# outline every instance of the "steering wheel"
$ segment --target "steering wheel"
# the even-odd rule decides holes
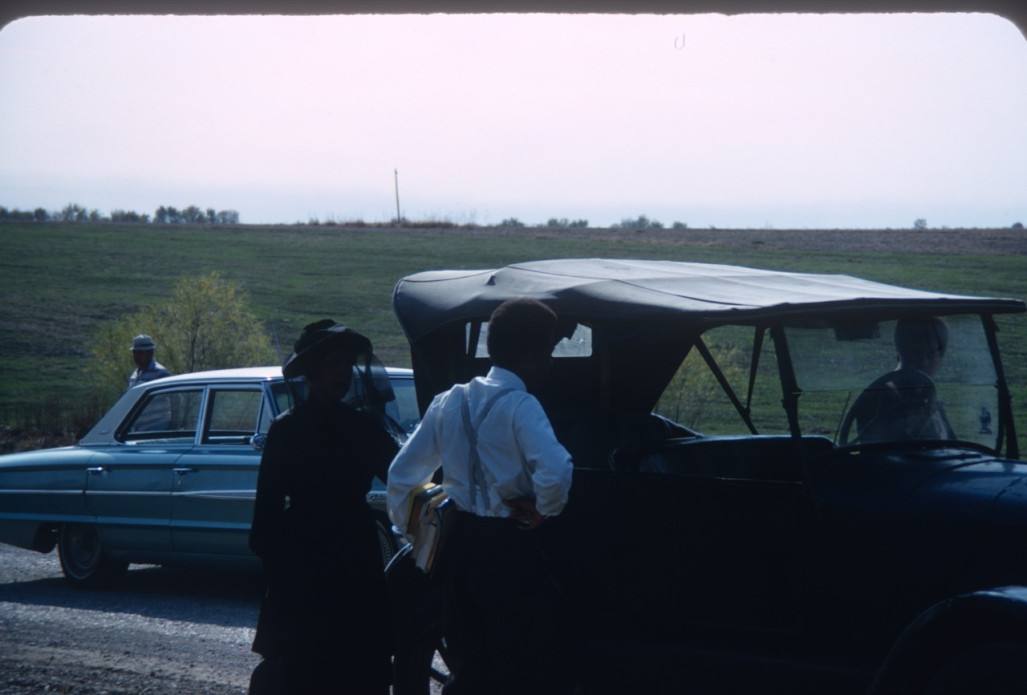
[[[906,368],[893,371],[883,375],[870,384],[860,395],[846,414],[840,426],[838,440],[840,445],[891,439],[915,439],[919,436],[907,426],[910,419],[927,420],[937,409],[935,386],[930,376],[919,370]],[[859,434],[850,441],[848,436],[855,422],[859,427]]]

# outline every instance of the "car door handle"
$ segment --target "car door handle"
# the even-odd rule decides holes
[[[93,467],[87,467],[87,472],[94,475],[98,475],[105,472],[105,468],[102,466],[97,466]]]
[[[190,473],[196,472],[196,469],[191,467],[177,467],[172,470],[178,475],[184,475]]]

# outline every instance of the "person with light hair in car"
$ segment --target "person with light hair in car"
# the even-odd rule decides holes
[[[866,389],[854,406],[859,443],[908,440],[945,440],[954,438],[954,433],[938,398],[934,381],[940,369],[948,345],[949,335],[947,324],[939,317],[900,319],[894,328],[894,342],[898,363],[893,371],[882,376]]]

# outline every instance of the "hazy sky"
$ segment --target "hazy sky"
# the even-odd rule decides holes
[[[1013,24],[992,15],[658,16],[544,15],[273,17],[53,17],[22,19],[0,30],[0,204],[9,208],[57,210],[71,202],[106,213],[117,208],[151,214],[160,205],[238,210],[243,222],[387,221],[396,215],[394,170],[398,170],[401,213],[408,218],[492,225],[512,216],[533,225],[554,217],[607,225],[644,214],[669,226],[676,221],[697,227],[908,227],[921,217],[931,226],[1008,226],[1027,217],[1027,42]]]

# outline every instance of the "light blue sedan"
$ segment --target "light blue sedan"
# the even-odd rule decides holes
[[[70,581],[85,585],[103,584],[117,577],[132,563],[234,569],[258,569],[261,563],[247,548],[261,451],[270,422],[306,394],[302,382],[286,382],[279,366],[191,373],[148,382],[128,391],[77,445],[0,456],[0,542],[46,553],[57,547],[63,572]],[[383,384],[387,400],[381,414],[399,440],[415,427],[419,418],[411,370],[389,368]],[[385,511],[384,487],[378,480],[367,497],[378,515],[382,551],[386,561],[397,550]],[[356,407],[367,407],[363,392],[370,380],[358,378],[348,398]]]

